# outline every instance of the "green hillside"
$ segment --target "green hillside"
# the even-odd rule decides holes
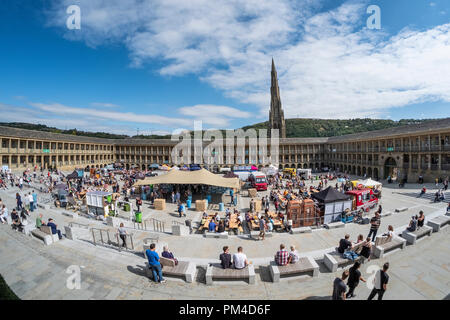
[[[299,137],[328,137],[390,128],[404,125],[421,123],[430,120],[424,120],[404,119],[399,121],[375,119],[349,119],[345,120],[323,119],[286,119],[286,134],[288,138]],[[102,132],[92,132],[80,131],[76,129],[72,129],[64,130],[44,125],[24,123],[0,123],[0,126],[6,126],[25,129],[43,131],[55,133],[68,134],[82,136],[112,139],[138,138],[141,139],[171,139],[170,135],[161,136],[157,135],[144,135],[134,136],[120,135]],[[266,129],[268,126],[268,122],[264,122],[248,126],[242,128],[246,130],[250,128],[259,129]],[[190,133],[193,137],[193,132]]]
[[[286,119],[286,135],[288,138],[301,137],[324,137],[339,136],[349,134],[390,128],[404,125],[421,123],[429,120],[402,119],[398,121],[375,119],[348,119],[344,120],[326,119]],[[263,129],[268,127],[268,122],[264,122],[242,128],[246,130],[250,128],[259,129]]]

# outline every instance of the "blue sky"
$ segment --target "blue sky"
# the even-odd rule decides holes
[[[450,117],[450,2],[445,0],[422,1],[394,0],[351,1],[335,0],[276,1],[200,0],[193,1],[169,0],[140,1],[136,0],[86,0],[34,1],[5,1],[0,8],[0,110],[4,121],[19,121],[45,124],[56,127],[130,134],[141,133],[169,133],[175,130],[192,128],[194,120],[202,120],[204,128],[235,128],[267,120],[270,103],[270,64],[273,56],[277,65],[282,101],[286,117],[343,118],[366,117],[396,119]],[[81,12],[81,30],[68,30],[66,26],[66,8],[73,4],[79,5]],[[367,30],[368,5],[378,5],[381,9],[381,30]]]

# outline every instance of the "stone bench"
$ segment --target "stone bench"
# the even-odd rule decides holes
[[[223,269],[220,264],[211,264],[207,266],[206,275],[206,285],[212,285],[214,280],[246,280],[250,284],[255,284],[255,273],[253,265],[249,265],[242,269],[237,269],[231,268],[227,269]]]
[[[64,215],[70,217],[74,219],[77,219],[78,218],[78,214],[73,212],[68,212],[66,211],[62,213]]]
[[[407,231],[409,230],[404,230],[402,233],[402,237],[410,244],[414,245],[418,239],[422,238],[426,235],[431,236],[433,229],[433,228],[428,226],[424,226],[420,228],[413,232]]]
[[[26,234],[24,235],[31,235],[31,231],[35,230],[36,228],[37,227],[33,224],[29,224],[31,223],[28,224],[24,226],[22,231],[24,231],[22,232]]]
[[[346,224],[342,222],[332,222],[334,223],[325,224],[326,228],[330,229],[337,228],[341,228],[345,227]]]
[[[392,211],[388,211],[383,213],[379,216],[381,217],[385,217],[390,216],[394,213],[390,212]]]
[[[442,227],[450,223],[450,217],[445,215],[446,216],[439,216],[435,218],[430,220],[427,222],[427,226],[431,227],[433,230],[433,232],[439,232]]]
[[[335,250],[331,252],[327,253],[324,254],[324,260],[323,260],[325,265],[329,271],[334,272],[340,267],[346,266],[355,262],[356,261],[364,262],[364,257],[360,256],[358,256],[353,262],[352,260],[343,258],[342,254],[337,251],[336,247]],[[364,243],[365,242],[361,242],[358,244],[354,244],[352,251],[358,252],[362,247]]]
[[[179,236],[186,236],[190,234],[190,229],[188,226],[182,225],[172,225],[172,235]]]
[[[41,208],[45,210],[49,210],[50,209],[50,205],[48,204],[41,204],[39,203],[38,202],[37,207]]]
[[[71,240],[76,240],[80,238],[85,237],[89,235],[89,226],[85,226],[77,224],[78,225],[67,226],[63,227],[65,228],[65,232],[66,238],[70,239]]]
[[[31,231],[31,234],[35,237],[44,241],[45,245],[49,245],[53,243],[53,237],[50,235],[41,231],[40,229],[35,229]]]
[[[211,232],[205,232],[204,234],[205,238],[213,238],[228,239],[228,233],[226,232],[219,233]]]
[[[403,212],[408,210],[408,208],[406,207],[403,207],[395,209],[395,212]]]
[[[163,267],[162,270],[163,276],[167,276],[180,277],[184,278],[186,282],[191,283],[194,281],[196,273],[196,264],[193,262],[179,261],[177,266],[173,260],[162,257],[160,257],[160,262]],[[148,262],[146,262],[146,274],[148,278],[153,278],[153,274],[151,269],[149,266]]]
[[[292,234],[310,233],[312,233],[312,231],[311,227],[301,227],[297,228],[292,228],[290,232]]]
[[[377,237],[377,239],[376,244],[375,244],[373,253],[376,258],[383,258],[384,254],[390,251],[392,251],[398,248],[403,250],[406,246],[406,240],[402,238],[398,237],[391,238],[391,240],[387,241],[387,237],[384,237],[380,236],[382,237]]]
[[[299,261],[293,264],[292,263],[284,266],[278,266],[275,261],[271,261],[269,266],[269,270],[272,278],[272,282],[280,282],[280,277],[284,277],[298,275],[306,273],[311,273],[311,276],[314,277],[318,276],[319,272],[319,267],[313,258],[309,257],[301,257]]]

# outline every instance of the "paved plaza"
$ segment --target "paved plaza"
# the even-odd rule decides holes
[[[144,200],[143,219],[153,218],[166,222],[165,234],[128,228],[133,234],[135,250],[119,252],[115,247],[93,245],[91,236],[75,241],[66,239],[47,246],[40,240],[12,230],[10,226],[0,224],[0,272],[13,291],[22,299],[330,299],[333,279],[343,271],[328,272],[322,261],[323,254],[336,246],[345,233],[350,233],[350,240],[355,240],[358,234],[367,235],[370,226],[351,223],[342,228],[328,230],[319,228],[311,233],[294,235],[279,233],[263,241],[250,240],[247,235],[231,236],[227,239],[207,239],[198,233],[180,237],[171,235],[170,228],[173,221],[184,222],[184,218],[179,218],[173,204],[168,204],[165,212],[153,210]],[[450,229],[448,225],[437,233],[401,250],[387,254],[383,259],[373,259],[361,266],[362,276],[368,279],[372,265],[381,266],[386,260],[390,262],[390,279],[385,299],[445,299],[450,294],[450,249],[448,245]],[[407,207],[407,211],[382,218],[379,234],[387,230],[387,225],[393,225],[397,233],[401,233],[412,216],[423,210],[427,219],[444,214],[447,203],[433,203],[434,184],[427,184],[428,194],[418,199],[420,185],[409,184],[401,190],[393,184],[383,186],[382,202],[383,210],[394,212],[396,208]],[[167,284],[154,284],[144,274],[145,259],[142,254],[142,239],[159,234],[159,243],[167,243],[172,251],[179,260],[193,261],[197,263],[197,275],[192,284],[180,279],[167,277]],[[211,286],[207,286],[205,280],[206,265],[217,261],[223,245],[228,245],[232,254],[238,246],[242,246],[250,261],[255,265],[256,279],[254,286],[243,282],[216,282]],[[313,257],[320,264],[319,277],[302,276],[283,279],[278,283],[272,283],[267,265],[281,244],[295,245],[300,255]],[[75,220],[62,214],[62,209],[52,208],[48,210],[39,209],[31,214],[33,223],[38,213],[42,213],[45,219],[52,217],[58,225],[58,229],[64,230],[64,226]],[[71,266],[79,266],[81,271],[81,289],[68,289],[67,280],[70,275],[66,269]],[[0,191],[0,196],[10,209],[14,208],[16,188]],[[76,222],[99,228],[116,230],[100,221],[79,217]],[[356,288],[357,299],[367,299],[370,291],[363,282]],[[249,199],[244,190],[237,207],[243,212],[249,205]],[[201,213],[188,210],[187,219],[193,220],[194,224],[200,220]]]

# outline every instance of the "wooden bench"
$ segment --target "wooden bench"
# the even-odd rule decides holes
[[[292,228],[290,232],[292,234],[310,233],[312,233],[312,231],[311,227],[301,227],[297,228]]]
[[[333,272],[337,271],[338,267],[342,267],[355,262],[359,260],[359,261],[364,262],[364,257],[360,256],[358,256],[353,262],[352,260],[343,258],[342,254],[337,251],[337,247],[334,251],[324,254],[324,263],[328,270],[332,272]],[[354,244],[352,251],[358,253],[359,250],[362,249],[364,242],[361,242],[357,244]]]
[[[403,207],[395,209],[395,212],[403,212],[408,210],[408,208],[406,207]]]
[[[296,263],[290,264],[283,266],[278,266],[275,261],[271,261],[269,266],[269,270],[272,278],[272,282],[280,282],[280,277],[284,277],[298,275],[306,273],[311,273],[312,277],[318,276],[319,272],[319,267],[315,260],[310,257],[302,257]]]
[[[378,236],[376,239],[373,253],[375,257],[379,258],[383,258],[384,254],[390,251],[392,251],[398,248],[403,249],[406,247],[406,240],[402,238],[395,236],[389,240],[388,239],[387,237],[383,236]]]
[[[345,223],[341,222],[332,222],[334,223],[325,224],[325,226],[329,229],[337,228],[341,228],[345,227]]]
[[[409,230],[404,230],[402,233],[402,237],[410,244],[414,245],[418,239],[422,238],[426,235],[431,236],[433,229],[433,228],[428,226],[424,226],[419,229],[413,232],[407,231]]]
[[[220,264],[211,264],[207,266],[206,275],[206,285],[212,285],[214,280],[247,280],[249,284],[255,284],[255,273],[253,265],[249,265],[242,269],[237,269],[231,268],[227,269],[223,269]]]
[[[430,226],[433,230],[433,232],[439,232],[442,227],[450,223],[450,217],[445,215],[441,216],[439,216],[435,218],[430,220],[427,222],[427,226]]]
[[[160,256],[160,262],[162,266],[162,272],[164,276],[183,277],[187,283],[192,283],[195,278],[196,272],[196,264],[193,262],[182,261],[178,261],[178,265],[175,265],[175,261]],[[153,276],[152,270],[149,266],[148,262],[146,262],[146,273],[147,277],[152,278]]]

